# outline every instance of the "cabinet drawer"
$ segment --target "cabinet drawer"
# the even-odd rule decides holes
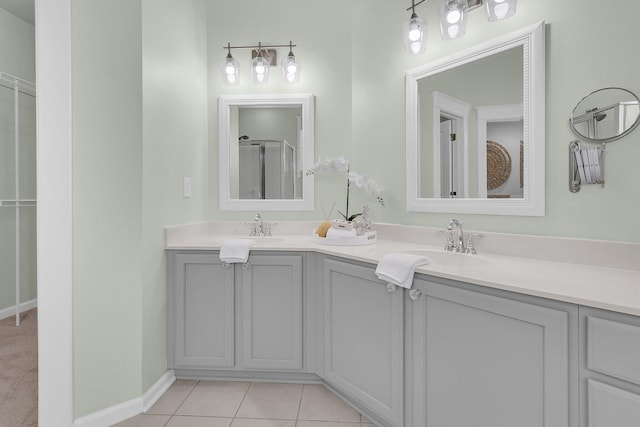
[[[588,405],[588,427],[637,427],[640,419],[640,395],[597,381],[590,379],[587,381]]]
[[[640,326],[589,316],[587,320],[587,365],[588,369],[640,385]]]

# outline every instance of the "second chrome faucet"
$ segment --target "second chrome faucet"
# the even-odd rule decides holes
[[[472,234],[470,233],[465,245],[465,237],[462,225],[462,222],[456,219],[451,219],[447,227],[447,242],[444,251],[471,254],[476,254],[477,252],[475,249],[473,241]]]

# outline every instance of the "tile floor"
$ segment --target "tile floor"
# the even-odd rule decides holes
[[[322,385],[265,383],[255,382],[197,381],[177,380],[154,405],[148,412],[117,424],[118,427],[300,427],[373,427],[370,421],[349,406]]]

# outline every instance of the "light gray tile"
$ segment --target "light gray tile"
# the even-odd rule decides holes
[[[303,393],[299,416],[299,420],[326,421],[351,422],[360,423],[360,414],[341,400],[331,392],[321,385],[304,385]]]
[[[167,422],[170,418],[170,416],[164,415],[150,415],[142,414],[144,415],[139,415],[119,423],[115,424],[114,427],[163,427]]]
[[[295,420],[261,419],[235,418],[232,423],[231,427],[295,427]]]
[[[229,427],[233,418],[204,417],[192,416],[174,416],[166,425],[166,427]]]
[[[194,380],[176,380],[169,388],[148,411],[147,414],[164,414],[173,415],[178,408],[183,402],[198,382]]]
[[[362,423],[356,422],[346,422],[324,421],[306,421],[302,420],[297,422],[296,427],[360,427]]]
[[[243,418],[263,418],[285,420],[296,420],[303,388],[301,384],[254,383],[252,383],[244,399],[236,416]]]
[[[176,412],[176,415],[208,416],[233,418],[237,411],[250,384],[245,382],[205,381],[200,381],[194,388],[190,394]]]

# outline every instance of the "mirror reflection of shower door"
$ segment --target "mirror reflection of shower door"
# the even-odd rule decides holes
[[[293,199],[295,194],[294,163],[295,157],[293,148],[286,141],[272,140],[249,140],[240,142],[239,151],[239,199]]]

